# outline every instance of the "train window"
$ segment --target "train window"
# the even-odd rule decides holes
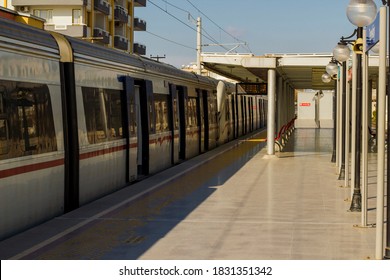
[[[149,117],[149,133],[151,134],[155,134],[156,132],[156,114],[154,104],[154,96],[151,92],[148,96],[147,104]]]
[[[156,121],[155,125],[156,129],[156,133],[158,133],[162,131],[162,124],[161,126],[162,118],[162,105],[160,101],[155,99],[155,117]]]
[[[187,99],[187,127],[196,127],[197,125],[197,113],[196,98],[191,97]]]
[[[169,118],[168,101],[168,95],[164,96],[164,101],[162,103],[162,108],[163,116],[162,121],[163,131],[168,131],[170,130],[169,125]]]
[[[3,155],[8,154],[9,150],[9,142],[8,129],[6,116],[5,107],[5,103],[4,98],[6,93],[6,89],[3,85],[0,90],[0,156]]]
[[[174,98],[173,103],[173,108],[174,124],[174,130],[178,130],[179,128],[179,120],[178,107],[178,103],[177,98]]]
[[[131,96],[130,99],[130,105],[129,109],[130,119],[129,127],[130,137],[136,137],[137,133],[137,124],[136,119],[137,121],[137,117],[136,113],[137,113],[136,109],[134,96]]]
[[[82,90],[84,107],[85,111],[88,140],[90,144],[92,144],[111,141],[123,138],[122,123],[120,92],[119,90],[83,87]]]
[[[0,90],[0,115],[5,114],[4,96],[5,96],[6,91],[4,87],[1,87]]]
[[[8,128],[7,123],[5,119],[0,119],[0,156],[3,155],[8,154],[9,150],[9,143]]]
[[[156,133],[160,133],[162,132],[169,131],[168,114],[168,95],[159,94],[154,94],[155,109],[156,124],[155,125],[156,129]]]
[[[209,110],[209,120],[210,124],[215,124],[217,123],[216,119],[217,113],[217,109],[216,111],[217,106],[216,101],[217,103],[216,96],[209,96],[208,100]]]
[[[226,113],[225,117],[226,121],[230,121],[230,104],[229,99],[226,99],[225,102],[225,115]]]
[[[39,154],[55,151],[57,150],[57,145],[51,102],[48,87],[42,84],[0,80],[0,159],[6,159]]]

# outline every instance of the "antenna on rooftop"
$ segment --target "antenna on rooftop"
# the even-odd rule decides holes
[[[166,57],[165,53],[164,56],[158,56],[160,55],[154,56],[150,55],[150,58],[153,59],[157,60],[157,62],[160,62],[160,59],[165,59]]]

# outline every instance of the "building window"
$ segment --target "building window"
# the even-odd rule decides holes
[[[50,24],[53,23],[52,10],[34,10],[34,15],[38,17],[42,18],[46,20],[46,23]]]
[[[72,23],[75,24],[82,24],[81,10],[79,9],[73,9],[72,12]]]

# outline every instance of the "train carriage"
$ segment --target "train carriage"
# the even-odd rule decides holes
[[[63,123],[62,118],[61,83],[59,63],[59,54],[56,43],[52,37],[48,34],[29,27],[9,26],[5,20],[1,20],[0,62],[0,230],[0,239],[17,231],[24,229],[62,213],[64,209],[64,183],[65,179],[64,158]],[[14,40],[20,37],[26,40]]]
[[[155,173],[191,158],[256,129],[264,122],[265,101],[235,93],[235,85],[179,70],[171,66],[151,60],[95,45],[73,38],[33,28],[0,18],[0,239],[71,210]],[[258,101],[260,112],[256,113],[254,108]]]

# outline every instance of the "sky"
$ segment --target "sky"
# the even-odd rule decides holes
[[[351,35],[356,27],[349,22],[346,13],[346,9],[350,0],[216,0],[147,0],[147,7],[135,8],[135,16],[146,21],[147,25],[147,32],[135,32],[135,42],[146,46],[146,56],[167,56],[160,61],[174,65],[179,68],[185,65],[196,62],[196,19],[201,16],[203,31],[203,44],[224,44],[223,47],[203,46],[203,52],[226,52],[236,46],[232,43],[243,43],[235,51],[239,53],[252,53],[257,56],[272,53],[331,53],[341,37]],[[375,0],[378,9],[382,4],[382,0]]]

